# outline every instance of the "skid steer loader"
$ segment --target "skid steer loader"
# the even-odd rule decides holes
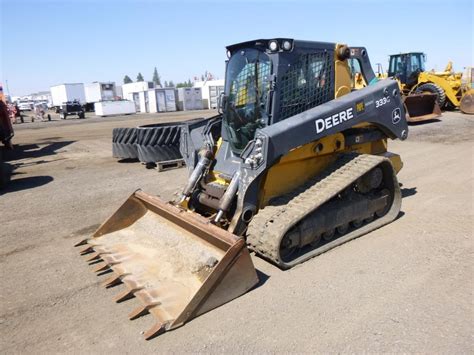
[[[175,202],[166,202],[140,191],[135,192],[91,237],[79,243],[88,260],[96,264],[95,271],[107,271],[112,275],[103,283],[107,287],[121,283],[123,290],[115,300],[120,301],[135,296],[141,305],[130,314],[130,320],[150,312],[157,321],[145,334],[146,340],[183,324],[188,320],[242,295],[257,284],[258,278],[249,253],[249,249],[284,270],[393,221],[400,211],[401,195],[396,175],[402,166],[400,156],[387,151],[387,139],[407,139],[408,128],[397,81],[384,80],[351,93],[351,76],[348,60],[351,56],[359,61],[369,83],[374,76],[366,50],[360,47],[350,49],[346,45],[279,38],[268,40],[255,40],[229,46],[224,93],[220,100],[220,114],[203,124],[197,123],[182,127],[181,150],[190,171],[188,182]]]

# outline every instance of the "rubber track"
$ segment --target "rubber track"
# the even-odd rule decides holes
[[[387,214],[324,245],[300,256],[288,263],[281,261],[279,255],[280,241],[288,230],[309,214],[314,211],[353,183],[360,177],[385,161],[391,162],[386,158],[373,155],[364,155],[346,154],[339,159],[323,174],[309,181],[299,188],[287,194],[272,200],[270,205],[259,211],[249,224],[247,231],[247,242],[252,250],[281,267],[287,269],[308,259],[325,252],[350,240],[356,238],[392,221],[398,215],[401,204],[401,194],[395,174],[393,172],[394,186],[394,197],[391,208]]]
[[[124,159],[134,159],[138,158],[138,154],[136,145],[137,139],[137,135],[136,128],[113,128],[112,149],[113,157]]]

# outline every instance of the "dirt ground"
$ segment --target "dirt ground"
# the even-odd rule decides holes
[[[130,322],[126,316],[137,304],[134,299],[116,305],[112,298],[121,291],[121,286],[108,289],[99,286],[104,277],[95,276],[73,245],[88,235],[117,208],[137,187],[166,199],[187,179],[187,169],[180,169],[159,173],[138,163],[120,163],[110,155],[112,128],[212,115],[211,111],[197,112],[59,121],[16,124],[15,151],[9,155],[15,168],[11,183],[0,194],[0,276],[2,281],[0,305],[0,349],[2,353],[73,353],[240,352],[372,352],[471,353],[474,348],[473,275],[473,155],[474,117],[455,113],[445,113],[442,120],[410,127],[409,140],[390,142],[390,149],[401,155],[405,165],[399,176],[404,194],[401,217],[391,224],[287,271],[283,271],[252,255],[261,279],[259,286],[236,300],[193,320],[184,326],[149,341],[143,339],[142,332],[154,324],[151,315]]]

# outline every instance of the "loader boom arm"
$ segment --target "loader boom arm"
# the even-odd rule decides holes
[[[391,139],[406,139],[408,134],[408,127],[405,117],[405,113],[397,82],[393,80],[383,80],[362,90],[354,91],[340,98],[326,103],[285,120],[264,128],[257,130],[255,140],[241,153],[244,161],[243,168],[260,173],[275,163],[278,158],[286,154],[292,149],[317,140],[323,137],[343,131],[363,122],[371,123],[378,127]]]
[[[237,206],[237,215],[246,208],[256,209],[258,205],[258,192],[260,180],[267,170],[292,149],[318,140],[323,137],[343,131],[361,123],[370,123],[376,126],[390,138],[405,140],[408,135],[408,128],[403,105],[397,82],[393,80],[383,80],[361,90],[354,91],[342,97],[316,107],[267,127],[257,130],[255,138],[242,153],[243,162],[240,167],[241,173]],[[238,221],[234,220],[231,224],[231,230],[238,234]]]

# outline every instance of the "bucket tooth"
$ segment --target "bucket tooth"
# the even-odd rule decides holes
[[[165,331],[165,325],[157,322],[149,329],[144,333],[144,336],[146,340],[149,340],[156,336]]]
[[[101,263],[92,271],[97,272],[103,271],[109,268],[109,265],[107,263],[103,262]]]
[[[146,306],[140,306],[136,308],[128,315],[128,316],[130,320],[133,320],[145,315],[146,314],[148,313],[148,309],[150,309]]]
[[[87,247],[84,248],[80,250],[80,254],[83,255],[84,255],[94,252],[94,250],[92,246],[87,244]]]
[[[84,239],[74,245],[74,247],[77,247],[87,244],[89,239]]]
[[[115,273],[114,272],[114,276],[109,277],[107,280],[102,283],[102,286],[107,288],[110,287],[114,286],[122,282],[121,279],[122,276]]]
[[[157,304],[151,305],[146,305],[140,306],[133,310],[128,316],[130,320],[133,320],[145,315],[148,313],[149,313],[149,309],[159,304],[158,302]]]
[[[99,260],[100,258],[100,253],[96,252],[94,252],[94,253],[86,258],[85,261],[88,262],[95,260]]]
[[[114,301],[117,303],[119,303],[126,300],[131,298],[134,296],[134,292],[135,292],[141,289],[139,288],[135,288],[137,289],[127,289],[122,292],[115,297]]]

